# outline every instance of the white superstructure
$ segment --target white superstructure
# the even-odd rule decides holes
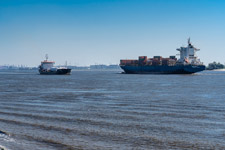
[[[200,50],[200,49],[195,48],[191,43],[190,41],[190,37],[188,40],[188,46],[186,47],[181,47],[177,49],[180,53],[180,59],[178,61],[179,63],[188,64],[202,64],[202,62],[200,62],[200,58],[199,60],[196,54],[196,52]]]
[[[43,61],[45,62],[41,62],[41,65],[43,69],[50,70],[52,67],[53,69],[54,63],[55,62],[51,62]]]
[[[48,61],[48,55],[46,54],[45,58],[46,56],[46,61],[45,59],[42,63],[41,61],[41,66],[40,67],[44,70],[52,70],[53,69],[54,71],[54,67],[53,67],[55,63],[54,61]]]

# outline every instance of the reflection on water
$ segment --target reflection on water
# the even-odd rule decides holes
[[[225,149],[225,102],[225,95],[224,91],[225,87],[225,72],[212,72],[207,71],[193,75],[131,75],[121,74],[111,71],[75,71],[69,76],[44,76],[32,71],[9,72],[0,71],[0,130],[5,132],[9,135],[0,134],[0,144],[12,150],[29,149],[38,150],[49,149],[49,150],[62,149],[151,149]]]

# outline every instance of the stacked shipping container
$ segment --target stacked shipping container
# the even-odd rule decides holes
[[[137,60],[120,60],[120,65],[124,65],[137,66],[160,66],[158,65],[172,66],[176,64],[177,60],[178,59],[174,56],[170,56],[169,58],[164,58],[161,56],[155,56],[152,58],[147,58],[147,56],[139,56],[139,59]]]

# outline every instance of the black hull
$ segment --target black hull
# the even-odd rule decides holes
[[[130,74],[191,74],[205,70],[205,66],[203,65],[184,65],[166,66],[130,66],[122,65],[124,66],[120,66],[124,71],[125,73]]]
[[[57,69],[57,71],[49,71],[39,70],[39,73],[42,75],[69,75],[71,73],[71,69]]]

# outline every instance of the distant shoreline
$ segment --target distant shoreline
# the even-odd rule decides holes
[[[212,70],[207,70],[210,71],[225,71],[225,69],[214,69]]]
[[[67,68],[69,68],[73,70],[119,70],[121,69],[119,65],[108,65],[100,64],[102,65],[98,65],[82,66],[67,66]],[[19,66],[15,66],[11,65],[13,66],[0,66],[0,70],[38,70],[38,67],[31,67]],[[58,67],[62,67],[60,66],[55,66]]]

